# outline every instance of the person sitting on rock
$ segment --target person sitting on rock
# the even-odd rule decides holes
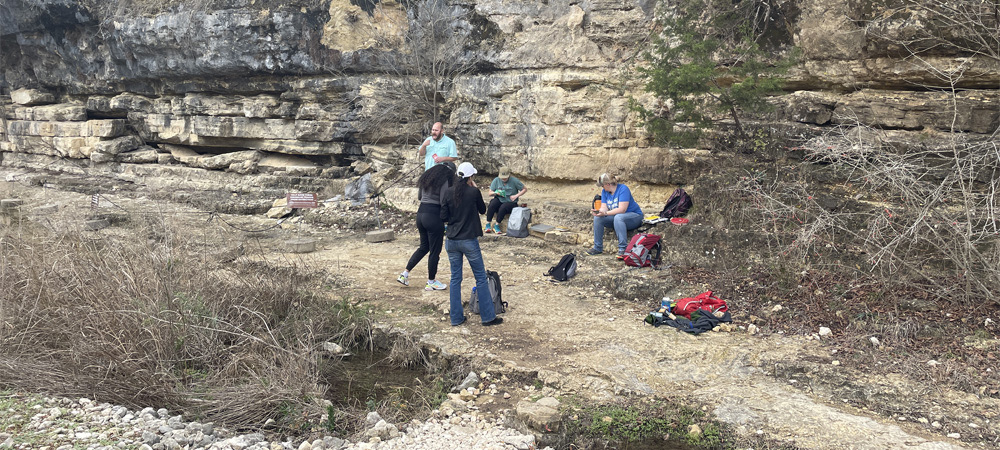
[[[597,179],[597,185],[602,187],[600,208],[591,210],[593,218],[594,247],[586,251],[590,256],[603,253],[603,237],[605,228],[613,228],[618,241],[618,259],[622,259],[628,243],[627,238],[627,231],[636,228],[642,223],[643,215],[641,209],[632,196],[630,190],[626,185],[619,183],[616,177],[607,173],[601,173]]]
[[[502,234],[500,224],[510,213],[517,204],[517,200],[521,198],[527,190],[523,183],[515,177],[511,176],[511,171],[509,167],[505,166],[500,168],[498,176],[493,179],[489,188],[489,194],[493,196],[487,208],[486,217],[487,223],[484,228],[484,233],[491,233]],[[492,224],[494,215],[496,216],[496,224]]]

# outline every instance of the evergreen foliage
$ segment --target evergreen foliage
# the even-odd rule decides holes
[[[652,108],[633,100],[632,106],[639,114],[643,124],[660,145],[690,146],[695,144],[705,130],[713,128],[719,117],[727,116],[733,121],[737,138],[744,142],[750,137],[741,119],[770,110],[768,96],[780,91],[783,84],[782,76],[794,62],[793,56],[773,57],[787,41],[788,32],[783,28],[782,13],[770,0],[682,0],[675,2],[661,1],[656,18],[657,32],[643,56],[639,69],[646,83],[644,88],[658,99],[658,105]]]

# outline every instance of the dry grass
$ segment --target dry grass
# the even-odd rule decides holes
[[[320,417],[325,386],[320,383],[317,350],[327,340],[351,341],[371,325],[348,307],[317,296],[308,287],[315,278],[298,268],[279,267],[242,258],[230,263],[219,259],[226,241],[191,242],[161,223],[154,227],[139,227],[128,233],[134,238],[88,240],[79,236],[23,227],[0,227],[0,386],[53,395],[84,396],[122,405],[161,407],[235,427],[257,426],[271,417],[281,425]]]

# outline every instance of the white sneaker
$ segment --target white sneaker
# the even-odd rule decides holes
[[[434,290],[443,290],[447,289],[447,285],[444,284],[436,280],[429,280],[426,285],[425,290],[429,291]]]
[[[402,273],[398,276],[397,281],[400,283],[405,286],[409,286],[408,279],[408,274],[404,274]]]

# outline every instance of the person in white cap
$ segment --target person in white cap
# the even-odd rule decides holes
[[[481,192],[472,177],[478,172],[471,163],[465,162],[458,166],[457,179],[454,186],[442,201],[441,218],[448,223],[445,246],[449,260],[451,273],[450,292],[450,322],[453,327],[463,324],[467,319],[464,313],[461,295],[463,256],[468,259],[476,282],[481,322],[485,327],[502,323],[503,319],[497,316],[488,286],[485,266],[478,239],[483,233],[479,216],[487,211]]]

